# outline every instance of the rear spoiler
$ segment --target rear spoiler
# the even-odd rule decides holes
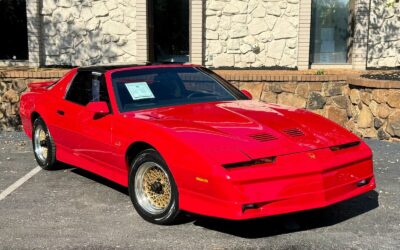
[[[55,83],[57,82],[55,81],[45,81],[43,82],[33,82],[28,84],[30,91],[45,91],[51,86]]]

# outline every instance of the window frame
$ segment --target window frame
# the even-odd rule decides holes
[[[230,83],[212,71],[208,69],[201,67],[183,67],[186,68],[191,68],[196,70],[199,72],[208,76],[214,80],[234,98],[234,100],[249,100],[249,98],[238,89]],[[125,70],[112,72],[110,75],[111,86],[113,90],[117,109],[121,113],[140,111],[150,109],[169,107],[192,104],[214,102],[212,101],[204,101],[204,100],[197,102],[189,103],[175,104],[159,106],[154,106],[142,107],[134,109],[125,110],[122,106],[117,87],[113,80],[113,73],[119,73],[125,71],[142,70],[140,69],[127,69]],[[171,68],[180,68],[179,66]]]
[[[350,41],[352,40],[354,35],[351,31],[354,28],[348,19],[347,30],[346,46],[347,44],[346,53],[346,62],[314,62],[315,43],[314,16],[314,5],[317,0],[312,0],[310,4],[310,29],[308,58],[309,64],[309,68],[313,69],[330,68],[352,68],[353,59],[352,56],[353,50],[353,46],[349,46]],[[354,12],[355,6],[354,7],[355,2],[352,0],[347,0],[348,10],[348,18],[351,19],[352,17],[352,12]]]
[[[78,105],[82,107],[86,107],[88,104],[89,103],[94,101],[89,101],[86,105],[72,101],[72,100],[67,99],[67,97],[71,89],[72,84],[73,86],[74,81],[78,75],[79,74],[84,72],[90,74],[92,77],[91,81],[92,79],[93,81],[93,72],[91,71],[80,71],[78,70],[68,84],[68,85],[65,90],[64,97],[63,95],[63,100],[68,101],[66,102],[72,103]],[[104,73],[101,73],[100,77],[99,75],[100,81],[100,90],[102,83],[104,86],[108,96],[108,101],[100,100],[106,102],[109,108],[111,114],[112,112],[113,114],[112,109],[111,100],[110,95],[111,97],[110,92],[108,88],[107,83],[106,77]],[[93,87],[92,85],[91,88]]]
[[[86,105],[70,100],[67,98],[71,90],[72,85],[73,87],[74,82],[78,75],[83,73],[87,73],[91,75],[91,72],[89,71],[79,71],[79,69],[71,80],[67,89],[64,96],[64,100],[69,102],[72,103],[73,103],[80,106],[85,107],[88,105],[86,103]]]

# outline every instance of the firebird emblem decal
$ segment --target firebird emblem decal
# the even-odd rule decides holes
[[[316,159],[316,155],[313,153],[308,153],[309,158],[314,159]]]

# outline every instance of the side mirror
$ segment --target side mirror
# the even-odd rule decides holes
[[[95,102],[89,102],[86,107],[87,107],[88,110],[96,115],[105,115],[110,113],[110,111],[107,102],[101,101],[97,101]]]
[[[253,99],[253,97],[251,93],[249,91],[242,89],[241,92],[245,95],[251,100]]]

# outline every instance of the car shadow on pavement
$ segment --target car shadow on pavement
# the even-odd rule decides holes
[[[128,195],[129,195],[128,190],[127,188],[109,180],[93,173],[87,171],[68,164],[60,162],[58,162],[56,166],[51,170],[53,171],[66,170],[70,170],[70,172],[86,178],[98,183],[99,183],[113,189],[123,194]]]
[[[362,195],[333,205],[325,208],[317,209],[294,213],[257,219],[242,221],[233,221],[199,216],[194,220],[194,225],[224,233],[244,238],[254,239],[302,231],[334,225],[365,213],[379,207],[378,198],[379,194],[375,191],[371,191]]]
[[[376,191],[371,191],[362,195],[330,206],[325,208],[310,210],[300,212],[243,221],[235,221],[215,218],[191,214],[187,214],[176,224],[183,224],[192,223],[196,226],[244,238],[254,239],[278,235],[324,227],[331,226],[366,213],[378,207],[380,203],[378,199],[379,195]],[[60,163],[56,169],[71,169],[70,172],[86,178],[106,186],[128,196],[128,189],[107,179],[82,169],[71,166],[66,164]]]
[[[95,174],[79,168],[75,168],[70,171],[81,176],[92,180],[106,186],[115,190],[123,194],[128,195],[129,195],[128,189],[127,188],[116,183],[107,179],[102,177]]]

